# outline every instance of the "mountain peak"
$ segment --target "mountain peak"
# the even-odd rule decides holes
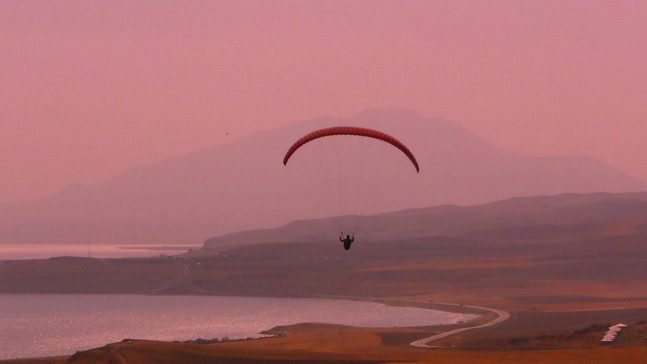
[[[374,108],[366,109],[351,117],[351,120],[358,119],[367,119],[379,121],[390,121],[392,122],[401,119],[409,120],[426,119],[422,115],[415,111],[410,109],[394,107],[388,108]]]

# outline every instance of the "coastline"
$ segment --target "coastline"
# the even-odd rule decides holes
[[[269,298],[282,298],[302,300],[314,299],[319,300],[344,301],[362,302],[395,307],[409,307],[458,314],[473,315],[477,313],[472,309],[457,309],[458,305],[452,307],[446,304],[441,305],[435,304],[433,308],[429,302],[384,298],[375,298],[313,295],[309,297],[266,297]],[[407,331],[411,326],[407,327],[395,326],[368,326],[352,324],[344,324],[342,319],[341,323],[325,323],[326,321],[319,323],[310,323],[315,321],[305,321],[264,328],[257,333],[258,335],[239,337],[235,336],[225,340],[220,339],[212,339],[208,336],[201,336],[207,339],[188,339],[183,342],[200,344],[217,343],[223,341],[231,342],[264,339],[269,335],[275,337],[283,335],[275,331],[279,328],[290,327],[304,325],[340,326],[355,329],[386,330],[397,331],[400,329]],[[440,323],[436,325],[418,326],[413,327],[420,329],[420,335],[424,335],[429,327],[440,328],[448,328],[468,325],[467,321],[456,323]],[[9,360],[22,360],[28,362],[32,360],[40,360],[44,358],[33,358],[28,357],[19,359],[8,359],[0,360],[1,363],[10,362]],[[265,298],[263,297],[235,296],[231,296],[228,298]],[[62,352],[55,357],[65,357],[74,353]],[[481,316],[467,318],[470,323],[480,318]],[[137,334],[130,335],[124,334],[128,337],[138,338]],[[188,296],[194,296],[192,295],[174,295],[169,297]],[[165,342],[170,343],[171,341],[161,340],[160,342]],[[461,320],[460,316],[452,320]],[[134,296],[132,295],[115,295],[118,296]],[[23,296],[20,294],[12,294],[10,295]],[[206,296],[195,296],[193,297],[200,298]],[[73,294],[70,296],[76,296],[79,294]],[[216,335],[212,337],[217,337],[221,335]],[[146,295],[153,297],[153,295]],[[111,343],[114,344],[119,341]]]
[[[512,363],[549,362],[556,364],[613,363],[621,362],[636,363],[647,355],[647,346],[639,341],[614,344],[612,350],[600,345],[597,332],[585,333],[599,342],[593,346],[582,341],[585,337],[555,345],[548,336],[543,346],[512,347],[507,344],[519,334],[537,335],[545,331],[527,331],[533,326],[543,325],[551,331],[567,333],[574,327],[589,326],[593,319],[602,316],[612,321],[617,320],[632,322],[647,315],[647,308],[627,310],[617,310],[600,312],[580,311],[555,313],[532,311],[512,311],[510,320],[505,321],[502,325],[465,332],[455,332],[458,327],[443,325],[431,327],[382,328],[363,328],[326,324],[305,323],[271,328],[262,333],[274,335],[268,338],[211,343],[146,341],[142,340],[126,340],[66,356],[4,360],[0,363],[47,364],[74,362],[79,363],[107,363],[114,362],[145,363],[149,362],[172,363],[196,362],[253,363],[299,363],[315,361],[319,363],[347,363],[351,362],[382,363],[399,361],[438,362],[461,362],[467,364],[486,364],[504,361]],[[325,295],[330,299],[360,300],[397,306],[424,307],[438,310],[444,308],[453,312],[473,313],[486,307],[440,302],[432,302],[423,299],[334,296]],[[410,344],[417,340],[424,340],[444,332],[452,332],[452,336],[443,338],[441,347],[415,347]],[[463,327],[470,327],[492,321],[495,313],[482,311],[483,315]],[[319,295],[309,298],[325,298]]]
[[[347,299],[382,303],[387,305],[413,307],[453,313],[476,315],[478,316],[467,321],[448,325],[437,325],[450,329],[446,331],[412,341],[410,345],[414,347],[427,348],[439,348],[444,346],[433,346],[427,345],[428,342],[435,341],[467,331],[496,325],[509,319],[510,315],[507,311],[487,307],[454,303],[406,299],[355,297],[343,296],[336,299]]]

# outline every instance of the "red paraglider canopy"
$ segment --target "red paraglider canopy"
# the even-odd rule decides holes
[[[316,130],[306,135],[295,142],[289,149],[285,155],[283,160],[283,164],[286,165],[293,153],[303,145],[313,140],[323,137],[339,135],[354,135],[372,138],[384,141],[396,147],[406,155],[415,167],[417,172],[419,172],[419,166],[413,154],[406,146],[396,139],[389,135],[378,131],[366,128],[342,126],[343,127],[333,127]]]

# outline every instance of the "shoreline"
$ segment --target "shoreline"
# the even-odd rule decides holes
[[[224,340],[216,337],[205,339],[201,338],[182,340],[151,340],[156,342],[169,344],[175,342],[193,343],[201,345],[230,342],[252,341],[279,337],[283,335],[274,331],[287,327],[296,327],[305,325],[322,326],[337,326],[355,329],[405,331],[411,328],[423,330],[425,328],[452,327],[465,325],[481,319],[483,313],[475,311],[475,309],[447,303],[434,303],[421,301],[374,297],[354,297],[329,295],[293,296],[270,296],[266,297],[243,295],[230,295],[226,296],[208,295],[161,295],[127,294],[63,293],[50,294],[46,293],[9,293],[0,295],[27,296],[35,295],[78,296],[86,295],[91,296],[144,296],[153,297],[157,296],[176,297],[197,297],[201,298],[211,296],[215,297],[246,298],[271,298],[328,300],[372,303],[395,307],[409,307],[456,314],[477,315],[463,322],[458,317],[455,322],[415,326],[355,326],[347,324],[330,323],[313,321],[308,321],[286,324],[278,324],[272,327],[264,328],[253,336],[234,338]],[[51,357],[24,357],[8,359],[0,359],[0,363],[6,363],[18,361],[25,363],[33,363],[45,361],[49,362],[55,358],[68,358],[74,353],[61,353]],[[133,341],[152,341],[147,339],[132,338]],[[107,342],[104,346],[120,343],[121,341]],[[121,338],[122,342],[130,338]],[[93,350],[98,348],[91,348],[83,351]],[[227,334],[223,338],[228,338]]]
[[[342,296],[343,299],[356,300],[367,302],[375,302],[395,306],[413,307],[459,314],[467,314],[476,315],[478,316],[463,323],[457,323],[446,325],[434,325],[437,326],[462,326],[453,329],[412,341],[409,345],[422,348],[439,348],[443,346],[431,346],[427,345],[428,342],[435,341],[467,331],[494,326],[509,319],[510,315],[507,311],[487,307],[454,303],[404,299],[382,298],[352,297]]]
[[[306,323],[275,327],[262,332],[274,336],[257,339],[207,343],[155,341],[137,340],[117,342],[71,355],[64,356],[1,360],[0,363],[41,364],[60,364],[72,359],[77,363],[107,363],[119,358],[132,363],[154,362],[183,363],[192,357],[201,362],[270,363],[282,362],[299,363],[316,361],[320,363],[339,363],[362,362],[372,363],[395,362],[460,362],[468,364],[485,364],[502,362],[523,363],[535,361],[559,364],[583,364],[595,359],[600,363],[632,362],[647,355],[647,347],[639,343],[612,345],[613,350],[608,350],[608,345],[583,346],[579,340],[559,346],[552,345],[549,337],[545,347],[512,347],[502,344],[522,332],[537,339],[544,335],[539,332],[527,333],[529,326],[540,322],[558,333],[570,333],[573,327],[590,327],[591,317],[576,311],[565,314],[560,314],[512,310],[513,319],[507,321],[504,327],[499,327],[460,333],[446,328],[451,325],[387,328],[361,328],[327,324]],[[422,299],[320,295],[296,298],[339,299],[379,303],[398,306],[421,307],[438,310],[442,307],[453,312],[461,312],[487,309],[486,307],[442,302],[432,302]],[[628,323],[647,316],[646,308],[632,311],[613,312],[613,317],[606,310],[598,313],[610,320],[624,320]],[[410,342],[419,340],[427,342],[429,338],[438,335],[440,330],[445,337],[456,334],[442,347],[413,347]],[[489,340],[486,346],[465,345],[466,340]],[[495,313],[486,312],[478,320],[488,319],[485,323],[493,321]],[[493,345],[492,335],[499,337],[503,331],[505,340]],[[474,328],[474,319],[470,323],[469,328]],[[599,334],[593,333],[594,340]]]
[[[437,348],[440,346],[429,346],[427,343],[438,340],[470,330],[484,328],[493,326],[503,322],[509,319],[510,315],[508,312],[501,310],[479,306],[466,305],[464,307],[482,310],[490,312],[498,316],[491,320],[474,326],[469,327],[459,328],[438,334],[430,336],[411,342],[410,345],[415,347],[432,348]],[[451,305],[455,305],[450,303],[441,303],[439,304]]]

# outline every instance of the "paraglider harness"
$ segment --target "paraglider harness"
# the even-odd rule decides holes
[[[339,238],[340,241],[343,242],[344,248],[345,250],[349,250],[352,242],[354,241],[354,232],[351,238],[349,235],[346,235],[346,238],[343,238],[343,232],[342,232]]]

